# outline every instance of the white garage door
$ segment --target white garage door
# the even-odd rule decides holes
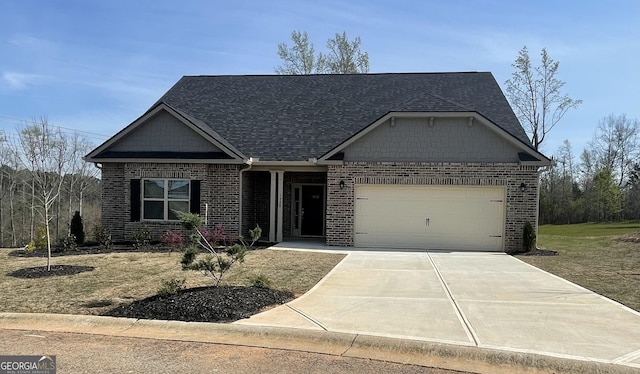
[[[500,187],[417,186],[413,185],[357,185],[356,190],[355,213],[355,247],[380,247],[470,250],[503,250],[504,212],[505,189]]]

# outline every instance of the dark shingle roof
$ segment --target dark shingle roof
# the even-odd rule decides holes
[[[184,76],[156,104],[165,103],[208,125],[247,157],[258,157],[263,160],[293,161],[319,157],[389,112],[395,111],[428,112],[477,112],[530,147],[530,143],[492,74],[487,72],[472,73],[415,73],[289,76],[278,75],[256,76]]]

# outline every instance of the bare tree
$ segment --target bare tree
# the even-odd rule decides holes
[[[561,119],[569,109],[577,108],[583,101],[572,99],[566,94],[560,92],[565,83],[557,78],[559,63],[548,56],[546,49],[541,50],[541,62],[539,66],[533,68],[526,45],[519,52],[518,56],[512,66],[516,70],[512,73],[512,77],[505,82],[507,96],[513,107],[519,119],[525,127],[530,136],[535,149],[538,150],[546,136]]]
[[[67,153],[67,139],[60,129],[53,130],[44,117],[19,131],[19,152],[23,165],[31,172],[33,191],[33,198],[38,204],[38,211],[41,216],[46,231],[47,245],[47,271],[51,270],[51,235],[50,224],[54,216],[52,209],[59,197],[62,187],[64,173],[68,164]]]
[[[68,200],[68,211],[67,228],[68,234],[70,229],[69,225],[74,211],[78,211],[82,215],[83,202],[84,194],[87,188],[93,184],[89,183],[89,179],[97,176],[98,169],[91,164],[83,161],[82,157],[92,149],[92,144],[87,138],[76,132],[69,139],[69,173],[64,176],[64,187]]]
[[[640,155],[640,125],[637,119],[633,120],[627,118],[625,114],[619,115],[610,114],[610,115],[601,120],[593,140],[591,146],[599,164],[609,168],[615,176],[618,187],[623,187],[627,181],[635,163]]]
[[[281,74],[299,75],[319,73],[320,74],[344,74],[367,73],[369,69],[368,53],[360,51],[361,40],[358,36],[351,42],[344,31],[342,34],[336,33],[334,38],[327,41],[327,54],[319,53],[316,57],[314,45],[309,41],[307,32],[293,31],[291,35],[293,46],[289,47],[285,42],[278,45],[278,55],[283,60],[283,64],[275,68],[276,73]]]

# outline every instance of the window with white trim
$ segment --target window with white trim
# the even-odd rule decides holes
[[[189,212],[190,204],[190,181],[178,179],[144,179],[142,189],[142,216],[144,220],[179,220],[174,211]]]

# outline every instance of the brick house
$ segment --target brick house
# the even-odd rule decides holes
[[[278,242],[295,237],[323,237],[328,245],[342,246],[514,251],[521,247],[524,222],[537,225],[539,170],[552,162],[533,147],[490,72],[281,76],[184,76],[142,116],[87,155],[84,160],[95,163],[102,169],[103,193],[102,221],[116,240],[130,239],[144,225],[157,234],[178,226],[172,210],[188,210],[204,216],[211,227],[221,223],[229,235],[239,235],[260,224],[265,241]]]

